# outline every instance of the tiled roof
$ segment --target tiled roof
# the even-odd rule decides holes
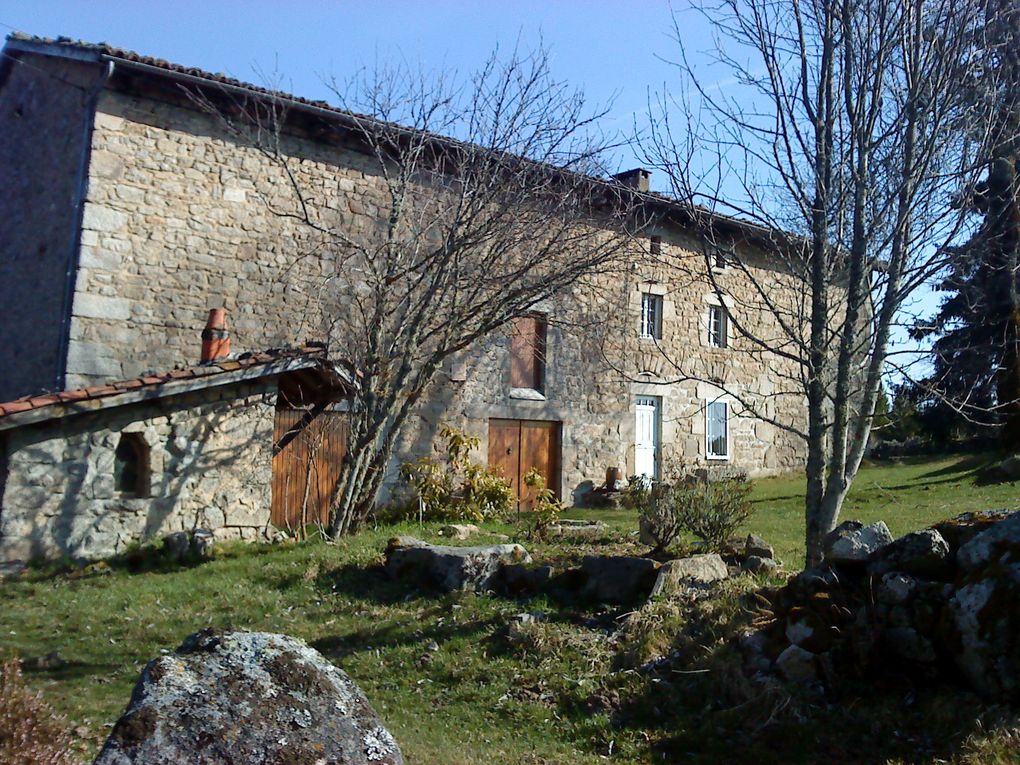
[[[103,42],[95,43],[63,37],[51,38],[40,37],[19,32],[13,32],[6,38],[10,41],[17,41],[40,46],[54,46],[70,50],[87,52],[153,67],[178,74],[186,75],[250,91],[257,94],[283,99],[334,112],[338,114],[365,117],[330,105],[327,101],[306,99],[286,92],[267,89],[220,73],[214,73],[195,67],[184,66],[163,59],[147,56]]]
[[[166,372],[79,389],[25,397],[6,403],[0,403],[0,419],[15,414],[61,404],[71,404],[100,399],[104,399],[144,389],[154,389],[169,383],[186,380],[212,378],[226,373],[272,365],[287,361],[303,359],[325,361],[326,355],[323,346],[304,346],[300,348],[271,349],[261,352],[242,354],[234,358],[186,368],[177,368]],[[276,370],[267,367],[266,374],[273,374]]]

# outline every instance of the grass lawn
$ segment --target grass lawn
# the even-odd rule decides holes
[[[636,615],[604,610],[594,604],[561,604],[542,598],[520,601],[463,594],[440,596],[387,580],[377,568],[388,537],[405,532],[438,542],[438,525],[406,525],[366,531],[338,543],[225,548],[215,561],[196,567],[138,573],[101,567],[67,573],[39,570],[0,585],[0,655],[27,658],[26,676],[71,723],[86,753],[93,753],[126,704],[144,662],[177,646],[187,634],[208,626],[266,630],[300,636],[343,668],[357,681],[400,743],[409,764],[651,762],[916,762],[1003,763],[1020,761],[1020,737],[1007,709],[983,707],[967,694],[889,692],[865,703],[791,702],[783,695],[751,689],[725,668],[726,637],[755,617],[743,593],[755,585],[745,576],[728,584],[728,596],[690,611],[665,602]],[[1015,484],[984,484],[980,475],[981,458],[953,457],[864,468],[843,517],[887,521],[895,536],[960,512],[1020,505]],[[778,478],[758,481],[754,494],[757,512],[749,527],[769,540],[790,569],[803,558],[802,479]],[[602,517],[611,528],[605,539],[584,545],[527,545],[537,560],[575,559],[591,551],[642,552],[635,539],[636,518],[625,511],[572,511],[569,515]],[[681,663],[666,675],[639,670],[643,662],[673,650]],[[508,637],[509,618],[523,611],[546,613],[546,620]],[[33,669],[32,659],[57,652],[65,664]]]

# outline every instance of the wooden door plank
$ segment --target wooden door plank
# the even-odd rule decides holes
[[[494,469],[510,482],[514,494],[518,495],[519,489],[520,421],[514,420],[490,419],[489,424],[489,436],[488,463],[489,467]]]

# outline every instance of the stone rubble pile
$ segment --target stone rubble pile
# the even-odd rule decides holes
[[[412,537],[394,537],[387,546],[385,568],[390,577],[448,592],[467,589],[516,597],[546,592],[566,597],[580,597],[607,604],[628,605],[681,592],[706,593],[710,585],[740,570],[771,571],[778,565],[772,557],[772,548],[759,538],[752,535],[738,549],[724,558],[716,553],[695,555],[662,563],[650,558],[631,556],[585,555],[580,565],[558,572],[549,565],[531,566],[531,557],[521,545],[512,544],[466,547],[432,545]],[[757,567],[750,569],[748,563],[758,560]]]
[[[770,625],[743,635],[740,641],[747,671],[764,676],[774,673],[789,681],[831,688],[849,675],[864,676],[884,668],[926,678],[964,679],[974,690],[994,698],[1013,699],[1020,697],[1020,513],[993,511],[968,513],[894,540],[883,522],[867,525],[850,520],[837,527],[824,541],[824,564],[797,574],[773,598],[774,621]]]

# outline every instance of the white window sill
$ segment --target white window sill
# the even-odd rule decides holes
[[[545,401],[546,397],[543,393],[535,389],[523,388],[510,388],[509,397],[515,399],[539,401]]]
[[[713,461],[730,461],[730,455],[714,455],[710,454],[706,455],[706,459]]]

